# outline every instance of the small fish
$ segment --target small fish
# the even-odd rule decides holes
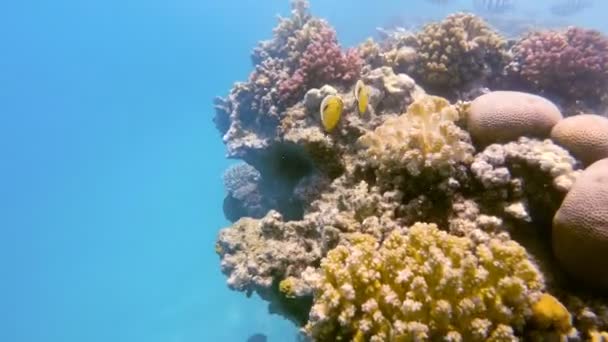
[[[370,93],[369,89],[364,83],[362,80],[358,80],[355,87],[354,94],[356,100],[358,104],[358,109],[360,114],[364,114],[367,110],[369,98],[369,93]]]
[[[515,0],[473,0],[473,4],[475,9],[482,11],[493,13],[502,13],[507,11],[513,9]]]
[[[564,0],[562,1],[555,1],[556,3],[552,6],[550,8],[551,13],[554,15],[563,17],[575,14],[587,8],[592,6],[593,2],[590,0]]]
[[[247,342],[267,342],[267,336],[261,333],[257,333],[252,335],[247,339]]]
[[[323,100],[320,107],[320,111],[322,123],[324,128],[327,132],[331,132],[335,128],[339,122],[341,117],[344,105],[342,100],[339,96],[335,95],[327,95]]]

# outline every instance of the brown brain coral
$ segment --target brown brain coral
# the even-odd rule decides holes
[[[468,130],[475,142],[484,145],[492,143],[513,141],[522,136],[546,138],[555,124],[562,119],[562,115],[556,105],[542,97],[526,93],[513,91],[495,91],[478,97],[471,103],[467,123]]]
[[[552,242],[553,246],[553,252],[565,270],[588,286],[599,288],[608,294],[608,272],[606,271],[608,263],[608,159],[603,159],[591,165],[581,174],[554,217]]]
[[[600,159],[608,157],[608,118],[597,115],[589,114],[583,114],[563,119],[554,126],[551,132],[551,139],[567,149],[577,158],[586,164],[590,164]]]

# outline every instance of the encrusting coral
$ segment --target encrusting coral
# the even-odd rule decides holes
[[[604,146],[600,124],[581,131],[568,125],[587,116],[563,120],[562,113],[572,114],[564,105],[579,93],[551,91],[558,94],[550,100],[536,94],[494,89],[516,89],[528,77],[555,77],[529,71],[543,65],[520,58],[525,54],[537,58],[536,48],[523,49],[534,34],[516,42],[512,61],[507,42],[476,15],[459,13],[416,31],[399,30],[378,43],[370,39],[352,50],[342,50],[329,23],[311,15],[306,0],[294,0],[290,18],[281,18],[272,39],[259,43],[252,56],[254,70],[247,82],[237,83],[226,98],[216,100],[215,122],[227,146],[228,156],[247,162],[226,172],[227,216],[234,224],[221,230],[215,247],[230,288],[250,295],[256,293],[269,303],[270,310],[291,319],[313,341],[341,341],[507,341],[600,340],[608,330],[608,303],[601,257],[608,220],[603,211],[605,170],[592,165],[584,173],[580,168],[603,155],[589,146]],[[572,39],[568,44],[585,47],[581,70],[603,58],[601,37],[569,28]],[[330,95],[340,99],[342,109],[329,130],[323,127],[321,102]],[[364,84],[367,104],[362,111],[355,93]],[[600,293],[584,293],[583,281],[595,282]],[[549,89],[542,82],[526,90],[548,95]],[[558,79],[584,83],[586,74],[580,79],[570,73]],[[604,97],[599,87],[593,96]]]

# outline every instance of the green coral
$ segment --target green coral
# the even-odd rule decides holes
[[[478,242],[470,238],[454,236],[440,230],[433,224],[417,223],[405,233],[394,231],[381,243],[370,235],[354,234],[349,245],[340,245],[328,253],[321,265],[321,274],[306,330],[314,340],[323,341],[345,340],[392,341],[432,340],[441,337],[448,337],[450,341],[515,341],[532,314],[531,306],[539,298],[544,287],[544,280],[538,269],[529,259],[524,248],[509,238],[489,237]]]

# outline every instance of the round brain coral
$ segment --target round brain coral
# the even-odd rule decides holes
[[[476,143],[483,145],[494,143],[514,141],[521,136],[545,138],[549,136],[551,130],[556,123],[562,119],[562,115],[556,105],[544,98],[536,95],[513,91],[494,91],[478,97],[471,103],[467,119],[467,124],[469,132]]]
[[[544,285],[543,278],[536,267],[528,258],[524,248],[510,239],[489,238],[483,243],[477,243],[469,238],[454,236],[440,230],[433,224],[418,223],[411,227],[406,235],[394,230],[380,245],[371,235],[356,234],[350,246],[339,246],[329,252],[321,265],[321,275],[306,330],[316,341],[352,340],[357,341],[424,341],[450,337],[449,341],[516,341],[516,337],[532,314],[532,304],[539,299]]]
[[[577,158],[588,165],[600,159],[608,157],[608,118],[597,115],[589,114],[583,114],[566,118],[557,123],[553,128],[551,132],[551,139],[571,152]]]
[[[596,162],[590,166],[581,174],[561,205],[554,218],[552,240],[554,254],[566,271],[579,280],[584,282],[586,286],[595,287],[608,294],[608,274],[607,270],[608,260],[608,158]]]

